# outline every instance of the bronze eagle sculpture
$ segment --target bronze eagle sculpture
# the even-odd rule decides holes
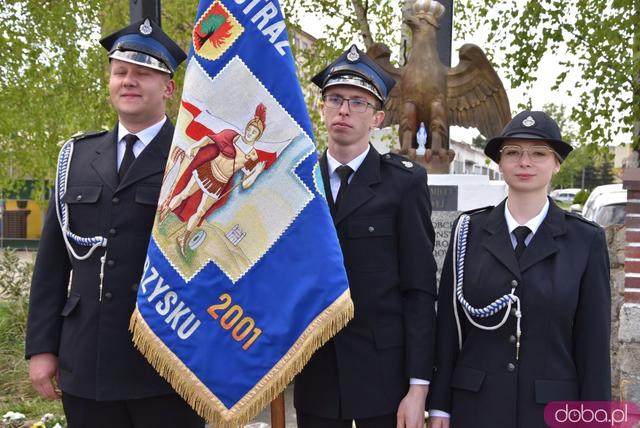
[[[405,66],[398,68],[390,63],[390,49],[385,44],[377,43],[369,47],[367,54],[396,79],[396,85],[389,95],[385,105],[386,116],[382,127],[399,123],[400,152],[415,159],[416,135],[422,121],[428,130],[427,148],[424,159],[431,173],[447,173],[454,154],[449,148],[448,130],[451,124],[466,127],[476,127],[487,139],[497,135],[511,119],[508,97],[499,77],[481,49],[474,44],[464,44],[459,51],[459,64],[451,69],[440,62],[436,42],[436,32],[439,28],[439,19],[445,11],[444,6],[435,0],[416,0],[413,11],[404,21],[412,30],[412,49]]]

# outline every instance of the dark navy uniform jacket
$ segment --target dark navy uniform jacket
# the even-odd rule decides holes
[[[457,306],[463,334],[462,350],[458,351],[458,340],[452,300],[453,281],[452,274],[452,240],[444,263],[438,301],[438,321],[436,370],[428,398],[428,408],[451,412],[451,426],[455,428],[521,428],[546,427],[543,415],[545,404],[554,401],[581,400],[611,400],[609,343],[610,333],[610,285],[608,253],[603,229],[577,215],[561,210],[551,200],[548,213],[518,262],[507,229],[503,201],[499,206],[471,214],[467,249],[464,264],[464,297],[473,307],[480,308],[509,293],[514,285],[522,304],[522,333],[519,360],[515,351],[516,317],[510,314],[506,324],[494,331],[484,331],[470,324],[458,302]],[[503,317],[505,309],[492,317],[473,320],[484,325],[496,325]]]
[[[410,378],[431,379],[435,333],[436,265],[432,254],[434,233],[430,218],[431,207],[425,169],[397,155],[381,155],[372,147],[349,184],[347,196],[334,220],[344,257],[351,295],[355,308],[355,317],[346,327],[314,354],[308,364],[295,380],[295,406],[299,412],[329,418],[364,418],[395,413],[401,400],[408,390]],[[329,205],[333,205],[325,153],[320,162]]]
[[[134,347],[128,327],[130,317],[135,306],[138,284],[141,277],[166,162],[173,134],[173,126],[168,119],[157,135],[139,155],[120,184],[117,176],[116,149],[117,127],[110,132],[81,139],[75,143],[65,198],[68,208],[71,231],[83,237],[103,236],[108,238],[102,300],[99,300],[99,284],[100,258],[105,252],[105,248],[98,248],[88,260],[78,261],[68,255],[56,214],[54,202],[50,202],[40,243],[32,282],[26,344],[26,357],[41,353],[53,353],[59,356],[60,384],[62,391],[78,397],[101,400],[125,400],[166,394],[174,392]],[[72,244],[77,254],[86,254],[87,248]]]

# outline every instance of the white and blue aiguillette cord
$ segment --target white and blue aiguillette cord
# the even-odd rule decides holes
[[[521,331],[521,320],[522,316],[519,296],[514,295],[515,287],[512,288],[510,293],[504,295],[485,307],[481,308],[474,308],[465,300],[463,290],[464,270],[464,266],[470,218],[468,214],[462,214],[457,224],[454,236],[454,246],[453,275],[455,282],[455,292],[452,299],[458,334],[458,341],[459,349],[462,349],[462,332],[457,309],[457,301],[461,305],[466,316],[471,324],[478,328],[485,330],[496,330],[504,325],[511,310],[512,303],[516,303],[516,310],[515,315],[517,319],[516,334],[516,360],[519,356]],[[496,314],[506,307],[507,309],[501,321],[494,326],[485,326],[477,323],[470,317],[486,318]]]
[[[98,247],[107,247],[107,238],[99,236],[88,238],[81,237],[73,233],[69,229],[69,217],[67,204],[63,202],[63,198],[67,190],[67,182],[75,140],[71,139],[65,143],[60,152],[58,160],[58,165],[55,186],[56,211],[59,223],[61,228],[64,241],[70,255],[78,260],[85,260],[89,258]],[[106,259],[106,250],[101,259],[99,293],[99,300],[101,300],[104,274],[104,267]],[[69,240],[71,240],[78,245],[86,247],[91,247],[86,254],[80,256],[74,250]]]

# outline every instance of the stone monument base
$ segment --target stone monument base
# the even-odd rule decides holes
[[[489,180],[488,176],[480,175],[448,174],[433,174],[428,177],[433,212],[431,218],[435,231],[434,254],[438,267],[438,282],[440,277],[444,260],[449,244],[451,232],[454,222],[461,212],[490,205],[498,205],[507,195],[507,187],[505,181],[495,181]]]

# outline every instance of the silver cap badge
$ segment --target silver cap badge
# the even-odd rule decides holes
[[[148,18],[140,25],[139,30],[141,34],[147,36],[151,34],[153,29],[152,28],[151,24]]]
[[[523,120],[522,125],[526,127],[531,127],[535,125],[536,123],[532,116],[529,116]]]
[[[412,168],[413,167],[413,163],[409,161],[402,161],[402,163],[405,167],[410,168]]]
[[[347,59],[352,62],[358,61],[360,57],[360,56],[357,51],[355,46],[352,46],[352,47],[348,54],[347,55]]]

